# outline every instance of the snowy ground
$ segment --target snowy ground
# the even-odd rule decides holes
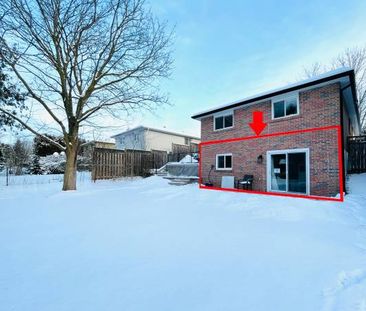
[[[60,183],[26,186],[0,187],[0,310],[54,311],[87,310],[211,310],[258,310],[305,311],[314,310],[366,310],[366,175],[355,175],[350,182],[352,194],[348,195],[345,203],[340,203],[256,195],[199,190],[196,185],[170,186],[167,181],[157,177],[116,182],[82,183],[78,192],[60,193]]]
[[[63,174],[57,174],[35,175],[12,175],[6,176],[6,171],[0,171],[0,189],[8,184],[9,186],[20,185],[39,185],[53,183],[62,183],[63,179]],[[91,177],[90,172],[84,171],[86,172],[78,172],[77,178],[77,182],[79,183],[89,182]]]

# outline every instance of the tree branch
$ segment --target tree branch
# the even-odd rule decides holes
[[[61,149],[62,150],[66,150],[66,148],[57,142],[42,134],[38,132],[31,127],[25,122],[13,114],[0,107],[0,111],[5,114],[7,115],[19,123],[25,128],[31,132],[35,135],[40,137],[44,139],[55,146]]]

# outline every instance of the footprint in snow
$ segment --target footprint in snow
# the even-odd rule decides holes
[[[346,272],[347,271],[343,271],[338,274],[337,280],[334,286],[328,288],[323,291],[324,301],[324,311],[337,310],[337,305],[341,303],[344,304],[342,300],[342,294],[346,291],[352,290],[352,288],[358,285],[362,285],[362,292],[366,293],[366,270],[360,269],[355,270]],[[352,308],[352,310],[362,311],[366,311],[366,300],[362,297],[356,297],[359,295],[355,294],[353,301],[353,307],[358,298],[363,298],[357,302],[357,309]]]

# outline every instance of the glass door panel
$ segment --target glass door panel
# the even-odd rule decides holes
[[[288,153],[288,191],[291,192],[306,193],[306,154],[303,152],[299,153]]]
[[[273,154],[275,155],[271,155],[271,190],[280,191],[286,191],[287,189],[286,182],[287,184],[287,167],[286,154]]]

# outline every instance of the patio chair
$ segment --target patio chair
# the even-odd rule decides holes
[[[239,180],[238,181],[237,186],[238,184],[238,189],[240,189],[240,185],[241,186],[243,190],[252,190],[252,188],[254,177],[253,175],[244,175],[243,179]]]

